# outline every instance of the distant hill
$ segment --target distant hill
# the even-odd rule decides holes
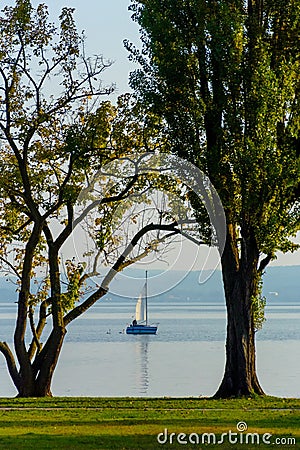
[[[296,266],[276,266],[267,268],[264,277],[263,292],[266,297],[271,300],[282,303],[286,301],[300,301],[300,266],[298,265]],[[277,293],[278,295],[274,294]]]
[[[150,294],[154,287],[150,285],[154,283],[156,292],[160,292],[158,298],[171,300],[175,302],[187,299],[191,301],[196,300],[203,302],[224,302],[224,297],[221,273],[219,269],[212,274],[205,272],[201,273],[201,280],[208,278],[204,283],[199,283],[199,277],[200,273],[191,271],[187,274],[180,271],[169,271],[159,277],[152,278],[161,272],[149,270],[149,274],[150,284],[149,288]],[[269,302],[293,302],[300,301],[300,266],[280,266],[267,268],[264,277],[264,284],[263,293],[267,298]],[[144,271],[129,268],[125,273],[126,277],[122,277],[118,275],[114,285],[108,295],[114,298],[123,295],[126,297],[136,297],[139,293],[140,286],[143,286]],[[16,286],[11,283],[6,282],[4,278],[0,278],[0,302],[15,302],[17,299]],[[115,292],[119,293],[116,297]],[[174,286],[171,290],[168,288]]]
[[[196,300],[204,302],[224,302],[224,296],[221,270],[216,270],[211,276],[210,272],[200,274],[202,279],[209,278],[203,283],[199,283],[199,272],[189,272],[185,277],[183,272],[173,271],[168,272],[164,275],[174,281],[174,288],[164,293],[159,296],[175,300],[184,300],[182,299]],[[266,271],[264,277],[263,294],[269,302],[283,302],[287,301],[291,302],[300,301],[300,266],[270,266]],[[128,272],[137,277],[142,278],[144,272],[129,269]],[[128,286],[124,286],[124,291],[128,294],[127,289],[131,288],[129,281]],[[155,271],[149,271],[149,279],[155,273]],[[158,280],[161,284],[161,291],[163,292],[163,280]],[[176,280],[181,280],[177,285]]]

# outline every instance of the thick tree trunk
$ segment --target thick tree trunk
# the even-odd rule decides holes
[[[36,379],[36,393],[38,397],[47,396],[52,396],[51,389],[51,384],[54,371],[56,367],[63,343],[66,332],[66,329],[63,327],[59,327],[56,329],[54,329],[45,347],[46,350],[41,362],[40,370]]]
[[[18,391],[18,397],[41,397],[52,396],[51,388],[52,378],[56,367],[63,343],[66,332],[64,328],[59,327],[59,328],[53,330],[46,344],[32,365],[32,372],[34,375],[33,379],[20,374],[20,382],[17,387]]]
[[[257,284],[257,274],[258,252],[250,230],[243,230],[241,256],[237,259],[237,252],[236,239],[229,231],[222,259],[222,269],[227,311],[226,363],[224,376],[220,386],[214,397],[223,398],[245,396],[256,394],[263,395],[264,393],[259,383],[256,372],[255,333],[252,312],[252,296],[256,294]]]
[[[20,398],[43,397],[52,397],[51,385],[53,370],[51,374],[49,371],[49,376],[45,379],[43,384],[37,379],[33,380],[33,382],[29,382],[27,378],[21,375],[21,382],[18,387],[18,392],[17,397]]]
[[[34,382],[32,386],[27,385],[26,379],[22,380],[22,384],[16,397],[19,398],[27,398],[48,397],[52,397],[51,386],[50,388],[51,383],[51,379],[50,382],[42,386],[38,383]]]

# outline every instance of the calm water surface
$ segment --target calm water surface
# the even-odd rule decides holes
[[[155,323],[160,322],[157,336],[128,336],[122,332],[130,320],[130,312],[134,310],[134,304],[131,300],[117,301],[105,300],[86,313],[84,317],[70,326],[53,382],[53,391],[54,395],[79,396],[202,396],[212,395],[218,387],[224,370],[226,317],[224,306],[220,303],[203,303],[194,301],[178,303],[153,301],[150,306],[151,320]],[[267,320],[263,329],[257,333],[257,362],[259,379],[267,394],[279,396],[300,397],[300,303],[292,303],[284,305],[276,304],[268,307],[266,312]],[[14,306],[7,304],[0,304],[0,338],[9,341],[8,336],[12,336],[14,321]],[[0,396],[10,396],[16,393],[9,379],[3,358],[0,361]]]

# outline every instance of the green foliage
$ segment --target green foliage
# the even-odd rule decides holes
[[[67,292],[61,294],[61,299],[63,311],[66,312],[74,308],[76,302],[80,300],[82,286],[81,281],[81,277],[83,273],[84,268],[82,264],[77,264],[74,260],[67,260],[65,264],[67,280]]]
[[[253,295],[251,301],[251,310],[254,326],[255,331],[256,331],[260,330],[263,326],[263,325],[266,320],[265,315],[266,297],[262,295],[263,284],[261,275],[260,277],[259,275],[256,283],[257,283],[256,291],[256,295]]]
[[[299,27],[300,17],[298,2],[258,2],[228,1],[208,2],[201,0],[174,2],[170,0],[132,0],[130,8],[133,13],[132,17],[141,27],[142,49],[138,50],[132,44],[125,42],[132,59],[141,64],[141,68],[131,74],[131,85],[146,107],[163,118],[172,151],[196,164],[208,175],[218,192],[224,206],[228,222],[240,226],[251,223],[260,253],[274,256],[277,251],[294,251],[297,247],[288,239],[299,230],[299,198],[296,194],[300,182],[299,159],[300,122],[299,117]]]

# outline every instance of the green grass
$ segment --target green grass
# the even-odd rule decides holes
[[[266,397],[264,398],[221,400],[188,398],[184,399],[165,398],[161,399],[121,398],[86,398],[0,399],[0,448],[12,450],[33,449],[37,450],[56,449],[138,450],[167,449],[210,449],[214,448],[231,449],[266,449],[274,448],[296,449],[300,448],[300,399],[286,399]],[[224,444],[201,444],[202,433],[215,433],[218,441],[222,433],[237,432],[236,426],[239,421],[247,422],[248,428],[246,432],[238,434],[238,439],[245,439],[246,433],[258,433],[260,441],[264,433],[271,433],[270,442],[275,445],[259,444],[229,444],[228,437],[224,437]],[[192,433],[197,433],[200,437],[200,444],[179,444],[176,440],[178,433],[184,433],[188,436]],[[176,433],[175,443],[158,444],[157,437],[164,429],[168,430],[168,440],[171,433]],[[287,439],[291,437],[296,439],[296,445],[276,445],[274,440],[279,437]]]

